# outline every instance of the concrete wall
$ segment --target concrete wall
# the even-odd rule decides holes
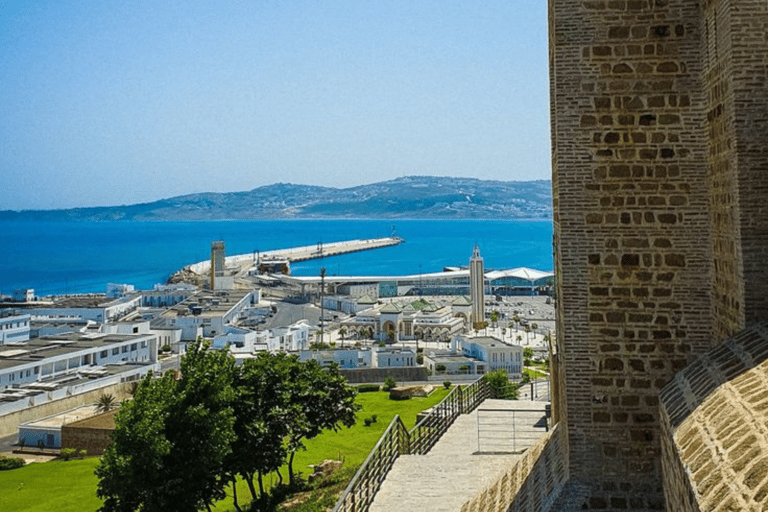
[[[57,414],[80,406],[97,402],[99,398],[102,394],[112,394],[118,401],[129,397],[128,389],[129,383],[121,383],[106,387],[43,404],[0,416],[0,437],[17,433],[18,425]]]

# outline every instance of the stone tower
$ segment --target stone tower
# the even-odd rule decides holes
[[[657,510],[665,508],[659,402],[661,389],[694,359],[753,322],[768,317],[768,220],[768,1],[757,0],[550,0],[550,63],[555,259],[558,302],[556,407],[565,429],[567,469],[573,508]]]
[[[225,245],[223,241],[214,241],[211,245],[210,285],[210,289],[212,290],[216,289],[216,279],[224,276],[225,272]]]
[[[469,266],[470,276],[470,294],[472,305],[470,321],[474,329],[480,329],[484,328],[485,316],[484,274],[484,266],[483,259],[480,255],[478,246],[475,244]]]

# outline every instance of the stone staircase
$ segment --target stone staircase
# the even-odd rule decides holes
[[[458,512],[464,504],[485,487],[500,478],[504,471],[519,458],[520,454],[494,454],[478,453],[478,411],[460,415],[427,455],[401,455],[388,474],[370,508],[370,512]],[[494,408],[523,407],[526,402],[517,401],[485,400],[479,408]],[[536,441],[535,437],[518,446],[518,450],[530,445]],[[528,402],[531,408],[543,408],[543,402]]]

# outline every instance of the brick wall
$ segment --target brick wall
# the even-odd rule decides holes
[[[658,391],[696,354],[706,350],[712,341],[712,268],[710,230],[710,190],[708,185],[701,42],[702,12],[700,4],[684,0],[550,0],[550,46],[555,248],[558,289],[558,352],[563,357],[560,381],[563,394],[561,406],[567,426],[571,477],[591,493],[581,504],[588,508],[625,507],[637,510],[657,510],[663,502]]]

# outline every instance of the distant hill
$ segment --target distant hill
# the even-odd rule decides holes
[[[287,184],[281,183],[259,187],[247,192],[215,193],[203,193],[178,196],[153,202],[122,206],[81,208],[53,210],[0,211],[0,220],[211,220],[236,219],[337,218],[464,218],[471,219],[550,218],[552,213],[551,184],[548,180],[520,182],[490,181],[466,178],[411,176],[388,181],[342,189],[316,186]]]

